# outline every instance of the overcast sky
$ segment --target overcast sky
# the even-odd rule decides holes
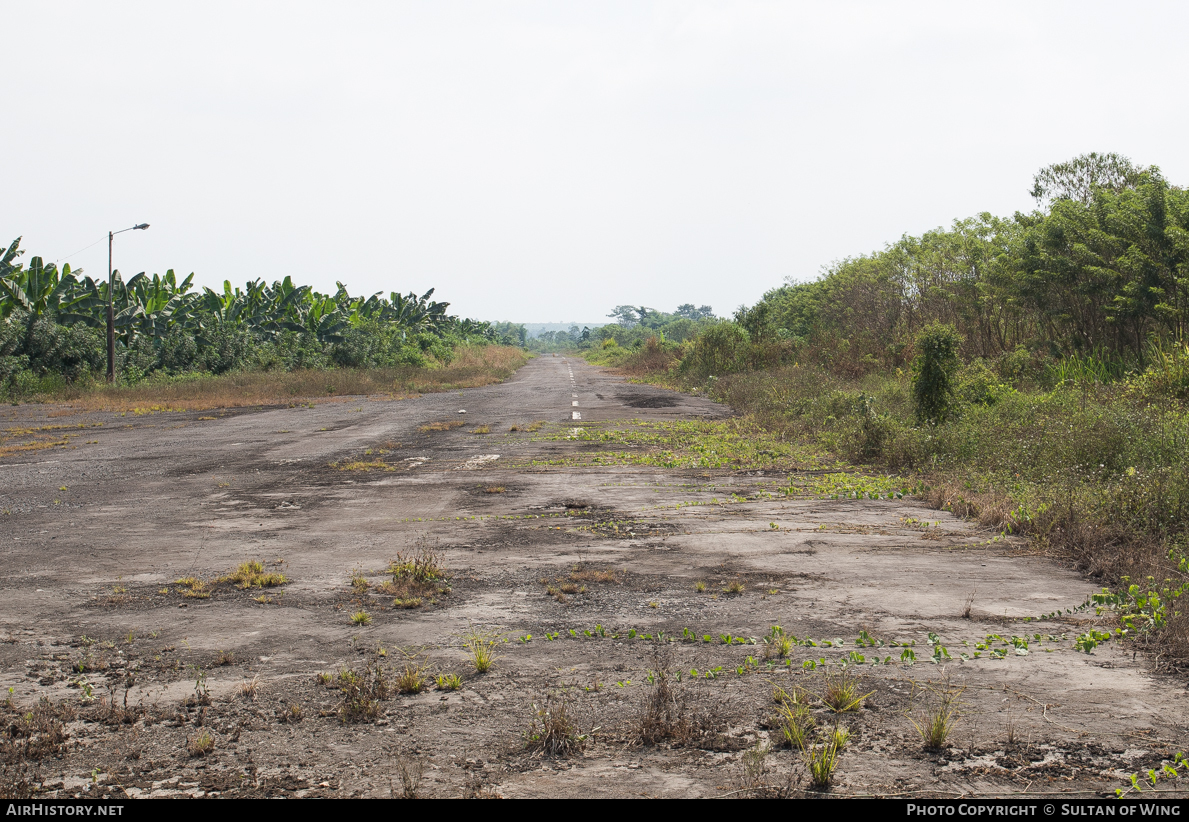
[[[1161,168],[1174,183],[1189,184],[1184,86],[1189,4],[1177,3],[633,2],[381,2],[0,2],[0,84],[7,122],[0,134],[0,241],[24,235],[24,249],[106,276],[106,245],[106,232],[144,221],[153,227],[116,238],[116,267],[123,272],[195,272],[199,285],[285,277],[331,292],[340,279],[353,294],[436,289],[456,313],[492,321],[595,321],[623,302],[670,310],[680,303],[710,304],[722,315],[787,279],[814,279],[823,265],[982,211],[1006,215],[1033,207],[1027,193],[1037,168],[1090,151],[1113,151]]]

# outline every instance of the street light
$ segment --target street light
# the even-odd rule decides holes
[[[110,384],[114,382],[115,376],[114,344],[114,285],[112,263],[112,247],[114,235],[132,230],[146,230],[150,224],[144,223],[120,231],[114,232],[109,231],[109,288],[106,323],[107,327],[107,382]]]

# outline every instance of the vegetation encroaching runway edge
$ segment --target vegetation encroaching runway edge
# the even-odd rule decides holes
[[[106,370],[105,326],[109,299],[114,311],[116,373],[121,385],[137,385],[149,378],[164,380],[241,372],[302,372],[335,369],[386,369],[393,372],[325,388],[306,385],[302,378],[285,381],[272,394],[316,396],[326,393],[373,393],[392,389],[415,391],[412,369],[434,369],[451,364],[460,346],[524,344],[524,328],[505,323],[498,326],[446,314],[450,303],[431,300],[434,288],[421,295],[392,292],[389,296],[351,297],[342,282],[333,296],[296,284],[288,276],[269,285],[257,278],[240,289],[225,281],[221,290],[192,291],[193,273],[179,282],[172,270],[147,277],[143,272],[125,281],[115,272],[112,286],[33,256],[25,269],[18,237],[0,256],[0,394],[11,399],[73,397],[94,387]],[[254,380],[232,387],[251,390]]]
[[[1189,191],[1169,184],[1155,168],[1141,169],[1114,155],[1089,155],[1042,170],[1033,182],[1039,210],[1004,220],[985,214],[836,264],[819,281],[781,286],[730,320],[706,325],[695,336],[676,342],[646,309],[572,343],[590,361],[617,367],[630,376],[726,402],[771,438],[829,452],[836,458],[923,479],[930,503],[1009,534],[1026,535],[1035,547],[1110,585],[1098,607],[1118,617],[1101,638],[1136,639],[1161,663],[1182,667],[1189,663],[1189,617],[1180,604],[1189,579]]]
[[[156,375],[134,384],[103,385],[99,383],[65,386],[26,399],[67,402],[72,412],[102,410],[142,413],[263,406],[364,395],[382,399],[399,399],[424,394],[478,387],[504,381],[528,361],[529,355],[523,349],[499,345],[465,344],[454,347],[449,363],[421,366],[315,369],[288,371],[237,371],[218,375],[193,372],[176,376]]]

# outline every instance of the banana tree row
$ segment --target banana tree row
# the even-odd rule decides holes
[[[126,344],[136,336],[160,338],[179,328],[201,339],[212,330],[233,326],[245,328],[259,338],[270,339],[285,331],[310,333],[323,343],[339,342],[350,328],[367,323],[380,323],[410,334],[426,332],[441,335],[451,331],[468,337],[496,338],[489,323],[460,319],[447,313],[449,303],[432,301],[433,288],[423,294],[391,292],[387,299],[379,292],[369,297],[352,297],[340,281],[335,295],[320,294],[309,286],[294,284],[290,276],[270,284],[258,279],[246,283],[242,289],[225,280],[221,292],[208,288],[193,290],[193,273],[179,282],[172,268],[164,276],[139,273],[125,283],[117,271],[113,276],[114,327]],[[20,262],[19,238],[0,256],[0,319],[8,321],[15,311],[22,311],[30,321],[50,313],[62,324],[81,323],[96,327],[105,325],[109,286],[65,265],[61,269],[34,256],[26,269]]]

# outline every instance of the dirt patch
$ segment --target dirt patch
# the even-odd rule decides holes
[[[672,408],[678,405],[675,399],[669,396],[657,394],[642,395],[636,394],[622,395],[617,397],[626,407],[648,409]]]

